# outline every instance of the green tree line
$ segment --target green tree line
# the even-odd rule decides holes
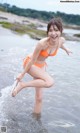
[[[16,5],[11,6],[10,4],[4,3],[5,4],[0,4],[0,10],[2,10],[13,13],[20,16],[30,17],[31,18],[38,19],[46,21],[48,21],[54,17],[58,17],[62,18],[63,22],[67,24],[80,25],[80,15],[68,14],[57,11],[58,12],[54,12],[48,11],[50,12],[46,11],[39,11],[32,9],[25,9],[14,6]]]

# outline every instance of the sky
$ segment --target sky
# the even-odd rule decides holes
[[[59,1],[61,0],[0,0],[0,3],[7,3],[11,5],[16,5],[17,7],[24,8],[28,8],[37,10],[42,11],[50,11],[54,12],[58,11],[63,12],[69,14],[76,14],[80,15],[80,4],[80,0],[79,1],[79,2],[63,2],[65,3],[61,2]],[[71,0],[74,1],[76,0]]]

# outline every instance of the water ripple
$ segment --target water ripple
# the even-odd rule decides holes
[[[73,127],[75,126],[75,124],[65,120],[61,120],[59,121],[55,121],[48,123],[48,125],[53,126],[66,128]]]

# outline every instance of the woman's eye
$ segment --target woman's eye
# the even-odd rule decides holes
[[[56,31],[58,31],[58,29],[53,29]]]
[[[51,30],[50,28],[49,32],[53,32],[52,28]],[[59,31],[59,30],[55,28],[54,31]]]

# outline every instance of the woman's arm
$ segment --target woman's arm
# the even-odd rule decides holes
[[[68,55],[73,52],[71,52],[71,51],[64,46],[65,40],[66,39],[62,38],[62,42],[60,48],[64,50]]]
[[[31,58],[31,59],[28,64],[27,63],[24,70],[16,79],[20,81],[24,76],[26,72],[27,73],[30,68],[36,61],[42,48],[42,46],[39,42],[35,49]]]
[[[42,48],[41,44],[39,42],[35,49],[32,56],[30,61],[29,62],[26,66],[23,73],[25,74],[36,61]]]

